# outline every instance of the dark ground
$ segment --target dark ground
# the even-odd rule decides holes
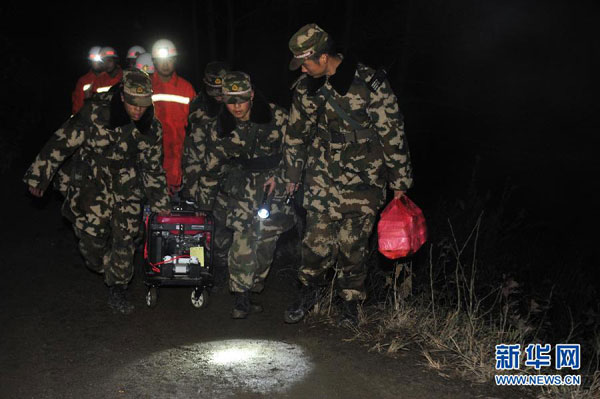
[[[38,201],[26,194],[24,188],[15,190],[10,198],[3,196],[4,226],[1,235],[3,259],[2,268],[0,314],[0,398],[101,398],[228,397],[251,398],[273,397],[290,398],[502,398],[516,397],[507,389],[495,389],[490,385],[478,386],[453,378],[443,378],[427,368],[425,359],[415,350],[405,352],[397,359],[374,353],[355,342],[344,342],[353,335],[349,330],[308,323],[289,325],[282,323],[282,313],[291,297],[292,270],[281,264],[275,265],[262,298],[266,312],[240,321],[230,320],[231,297],[226,293],[212,295],[210,306],[199,311],[190,305],[190,288],[161,288],[157,308],[149,309],[144,304],[145,288],[139,275],[133,280],[131,292],[137,310],[130,316],[114,314],[106,304],[107,291],[100,277],[86,270],[78,253],[70,226],[61,218],[57,196]],[[238,348],[246,359],[225,363],[214,356],[219,351],[231,354],[232,348]],[[13,187],[19,187],[17,172],[17,177],[3,179]]]

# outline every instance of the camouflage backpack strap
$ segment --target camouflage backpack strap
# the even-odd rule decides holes
[[[316,117],[314,125],[312,128],[311,137],[311,141],[316,137],[319,127],[320,120],[324,113],[325,111],[327,101],[328,102],[330,95],[331,97],[331,92],[326,90],[321,91],[325,98],[317,107],[316,113]],[[324,88],[324,86],[321,87]]]
[[[252,144],[249,152],[247,155],[247,159],[251,159],[254,158],[254,154],[255,154],[259,136],[258,134],[259,128],[258,124],[254,123],[251,123],[249,131],[249,136],[250,136],[252,140]]]
[[[351,132],[340,132],[336,137],[332,137],[332,142],[344,143],[347,142],[357,142],[358,140],[376,137],[374,131],[369,127],[365,127],[349,115],[331,96],[331,90],[322,85],[321,92],[326,95],[326,99],[325,103],[329,103],[334,109],[338,116],[348,123],[352,130]]]
[[[338,115],[350,125],[352,129],[356,130],[363,129],[363,126],[359,122],[354,119],[334,100],[331,95],[331,90],[325,87],[327,86],[322,86],[321,90],[326,96],[326,103],[328,102],[334,109]]]

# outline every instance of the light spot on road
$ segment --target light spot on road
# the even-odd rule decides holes
[[[313,367],[310,359],[299,345],[279,341],[259,340],[223,340],[187,345],[161,351],[139,360],[116,371],[111,378],[111,383],[118,389],[122,389],[130,395],[148,397],[196,397],[205,398],[238,396],[245,393],[266,395],[285,392],[308,375]]]
[[[249,360],[258,351],[248,348],[244,348],[234,347],[217,351],[213,353],[211,361],[215,364],[222,365],[238,363],[243,363]]]

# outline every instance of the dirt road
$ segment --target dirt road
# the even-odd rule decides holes
[[[161,288],[157,308],[149,309],[144,304],[145,287],[138,276],[131,287],[136,309],[129,317],[113,313],[106,305],[107,290],[100,277],[85,269],[76,247],[76,242],[69,225],[61,219],[57,197],[35,202],[26,194],[22,185],[14,178],[5,180],[6,187],[13,187],[13,198],[3,198],[2,267],[0,312],[0,398],[385,398],[488,398],[513,397],[505,390],[494,389],[490,386],[474,386],[456,379],[445,379],[425,367],[423,358],[417,353],[407,352],[399,360],[373,353],[356,343],[343,341],[351,336],[351,331],[307,323],[287,325],[282,322],[282,313],[291,297],[291,270],[281,263],[274,266],[261,299],[266,311],[245,320],[233,320],[228,316],[233,299],[225,292],[211,296],[209,306],[201,311],[192,307],[190,301],[191,290],[186,288]]]

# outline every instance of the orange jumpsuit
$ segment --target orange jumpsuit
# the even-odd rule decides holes
[[[93,85],[95,81],[99,75],[95,74],[91,69],[90,71],[84,75],[79,78],[76,84],[76,86],[72,94],[72,114],[75,115],[81,108],[84,104],[85,96],[85,92],[89,90]]]
[[[104,72],[100,73],[96,79],[92,87],[93,92],[96,93],[107,92],[110,88],[112,86],[122,81],[123,72],[121,68],[118,68],[118,71],[114,77],[111,77],[108,73]]]
[[[166,173],[167,183],[169,187],[179,187],[182,182],[182,171],[181,164],[185,134],[185,130],[188,122],[189,106],[196,94],[192,85],[186,80],[173,73],[169,82],[163,82],[158,75],[158,73],[154,73],[152,78],[153,90],[154,94],[152,96],[156,118],[161,122],[163,130],[163,152],[164,156],[163,167]]]

